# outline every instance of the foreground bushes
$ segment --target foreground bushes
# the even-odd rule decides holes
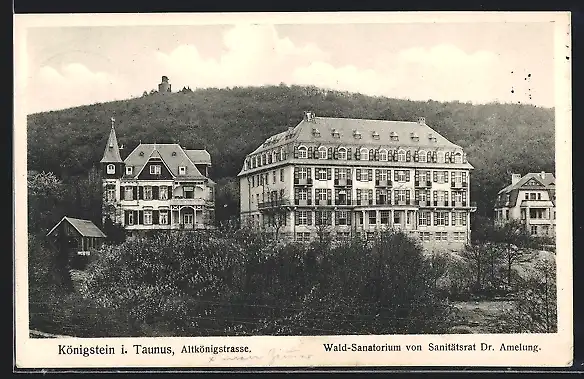
[[[310,245],[278,243],[244,231],[225,236],[196,233],[172,233],[160,234],[152,238],[127,241],[119,246],[105,248],[87,270],[88,279],[82,291],[84,297],[115,313],[126,313],[134,325],[133,331],[142,335],[157,331],[177,335],[247,335],[254,334],[287,335],[426,333],[444,333],[450,326],[450,309],[436,294],[431,273],[432,268],[418,244],[401,233],[388,233],[371,242],[357,240],[331,247],[316,242]]]

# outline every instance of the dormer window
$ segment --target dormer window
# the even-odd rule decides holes
[[[339,160],[346,160],[347,158],[347,152],[346,148],[342,147],[338,149],[337,155]]]
[[[427,156],[425,151],[422,150],[418,152],[419,162],[424,163],[428,162],[427,161]]]
[[[142,150],[139,154],[139,156],[144,156],[144,152]]]
[[[317,128],[313,128],[312,131],[313,136],[316,137],[320,137],[320,132]]]
[[[161,166],[159,165],[151,165],[150,168],[150,174],[154,175],[158,175],[161,174]]]
[[[386,149],[380,149],[378,154],[380,162],[381,161],[387,161],[388,159],[388,153]]]
[[[431,142],[436,142],[437,140],[435,136],[431,133],[430,134],[429,132],[428,137]]]
[[[354,138],[357,139],[361,139],[361,133],[359,131],[355,130],[353,133]]]
[[[131,166],[127,166],[126,169],[126,175],[132,175],[133,173],[133,167]]]
[[[340,138],[340,134],[337,130],[333,128],[331,132],[334,139],[335,138]]]
[[[393,141],[399,141],[399,137],[397,133],[395,132],[391,132],[390,135],[390,140]]]
[[[174,150],[172,153],[172,156],[176,156],[177,154]]]
[[[462,163],[462,154],[460,153],[456,153],[455,156],[455,163],[460,164]]]
[[[108,175],[109,174],[115,174],[115,165],[113,164],[108,164],[106,170]]]
[[[298,148],[298,157],[302,159],[304,159],[308,158],[308,154],[307,149],[305,146],[301,146],[299,147]]]
[[[186,166],[179,166],[179,175],[186,175]]]
[[[412,140],[416,142],[420,141],[419,140],[419,136],[416,133],[412,132],[410,135]]]
[[[379,140],[380,137],[378,132],[374,131],[372,134],[372,138],[376,140]]]
[[[445,163],[445,152],[441,151],[440,150],[437,154],[437,159],[438,163]]]
[[[360,160],[369,160],[369,150],[366,148],[361,148],[360,151]]]
[[[400,149],[398,152],[398,162],[404,162],[406,159],[406,155],[405,151]]]
[[[327,148],[323,146],[322,146],[318,149],[319,159],[327,159]]]
[[[280,148],[280,160],[285,160],[285,152],[283,148]]]

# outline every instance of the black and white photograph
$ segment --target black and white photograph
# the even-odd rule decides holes
[[[15,75],[15,282],[16,329],[23,367],[235,366],[484,365],[570,365],[572,357],[572,277],[570,13],[348,13],[329,14],[24,15],[15,17],[15,59],[21,60]]]

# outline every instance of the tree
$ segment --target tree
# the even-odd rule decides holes
[[[28,225],[29,233],[45,233],[64,216],[64,200],[65,188],[62,181],[52,172],[29,172],[27,178],[28,200]]]
[[[276,190],[278,189],[271,189],[269,185],[265,185],[262,195],[263,200],[260,212],[262,213],[263,221],[263,225],[268,228],[269,232],[273,233],[274,239],[278,240],[282,228],[287,224],[290,211],[291,202],[284,189]]]

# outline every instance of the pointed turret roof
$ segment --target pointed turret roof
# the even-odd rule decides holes
[[[120,153],[113,122],[115,121],[112,117],[112,125],[108,139],[105,149],[103,157],[100,162],[103,163],[122,163],[123,161],[121,158]]]

